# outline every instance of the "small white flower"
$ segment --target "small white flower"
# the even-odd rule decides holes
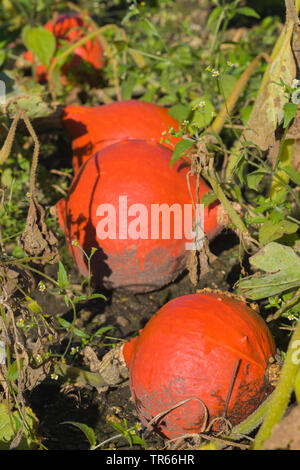
[[[212,77],[218,77],[220,74],[221,73],[217,70],[214,70],[212,73]]]
[[[42,356],[39,354],[38,353],[35,357],[36,362],[41,363],[42,361]]]
[[[38,285],[39,291],[44,292],[46,288],[45,284],[41,281],[40,281]]]
[[[292,89],[295,89],[299,87],[300,85],[300,80],[294,79],[293,80],[291,86]]]
[[[52,380],[57,380],[58,379],[58,375],[54,373],[52,373],[50,377],[51,377]]]

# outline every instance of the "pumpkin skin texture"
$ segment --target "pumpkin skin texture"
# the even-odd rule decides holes
[[[67,106],[63,109],[62,116],[62,123],[72,137],[73,165],[75,175],[83,163],[92,155],[98,151],[110,145],[122,140],[133,139],[143,140],[160,143],[163,131],[168,131],[170,125],[176,132],[179,128],[179,122],[171,117],[166,109],[160,106],[150,103],[137,100],[125,100],[95,107],[75,106]],[[181,140],[175,137],[170,137],[171,144],[166,143],[162,144],[173,150],[175,144]]]
[[[140,140],[127,140],[107,147],[91,157],[81,168],[71,185],[68,197],[60,200],[57,204],[59,222],[65,233],[70,252],[81,274],[88,276],[86,260],[78,247],[72,245],[72,240],[76,239],[81,247],[89,254],[92,247],[99,248],[92,258],[91,268],[95,282],[109,288],[127,290],[133,292],[145,292],[155,290],[175,280],[184,271],[188,253],[185,246],[186,240],[182,229],[183,238],[179,239],[174,238],[174,225],[171,217],[170,238],[162,239],[161,230],[157,239],[151,239],[151,204],[166,204],[170,207],[175,203],[179,204],[184,211],[183,204],[192,204],[186,181],[188,167],[178,161],[170,169],[169,164],[172,152],[161,145]],[[127,217],[128,229],[123,239],[119,234],[119,196],[127,196],[128,213],[133,204],[142,204],[148,210],[148,235],[144,238],[128,236],[130,222],[137,217],[133,213]],[[116,210],[116,239],[99,237],[97,233],[98,225],[106,215],[95,215],[100,204],[111,204]],[[210,238],[222,229],[217,223],[218,201],[205,208],[204,229]],[[200,187],[200,198],[210,189],[202,180]],[[191,193],[195,194],[196,178],[190,177]]]
[[[49,21],[43,26],[49,31],[54,34],[57,40],[57,47],[59,47],[59,41],[65,41],[71,44],[78,41],[93,30],[91,26],[85,22],[83,18],[77,13],[59,14],[56,21],[52,20]],[[76,71],[82,62],[84,61],[90,64],[93,70],[98,71],[105,65],[104,56],[104,51],[100,42],[96,39],[92,39],[76,49],[73,54],[71,61],[62,66],[62,70],[63,74],[62,79],[64,85],[66,82],[66,75],[71,71]],[[38,83],[44,83],[48,81],[47,68],[43,65],[37,65],[35,70]],[[31,51],[27,51],[24,55],[25,59],[32,63],[34,62],[34,57]],[[85,73],[84,75],[83,79],[88,79]]]
[[[273,389],[265,380],[265,375],[268,359],[275,354],[275,344],[268,327],[260,316],[243,302],[218,292],[203,293],[179,297],[167,303],[151,318],[139,335],[124,345],[123,354],[130,372],[130,389],[141,422],[146,425],[152,418],[184,400],[195,397],[200,398],[207,408],[210,422],[215,418],[222,416],[236,361],[240,360],[226,414],[233,426],[242,421],[254,411]],[[153,426],[153,430],[164,437],[171,439],[190,433],[201,433],[204,416],[204,409],[200,402],[193,399],[167,413]]]

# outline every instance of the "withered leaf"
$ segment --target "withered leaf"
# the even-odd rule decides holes
[[[293,53],[291,43],[294,27],[294,23],[287,23],[284,27],[275,47],[272,56],[271,62],[268,66],[254,107],[248,122],[244,135],[245,139],[252,142],[264,151],[274,146],[276,141],[275,131],[282,122],[284,115],[284,105],[288,100],[280,85],[281,80],[290,86],[296,75],[296,67]]]
[[[58,258],[57,239],[52,230],[48,228],[45,222],[45,212],[41,205],[37,201],[35,197],[31,196],[30,206],[28,212],[25,230],[20,237],[19,242],[28,257],[44,257],[39,261],[42,265],[48,262],[53,263],[57,262]]]

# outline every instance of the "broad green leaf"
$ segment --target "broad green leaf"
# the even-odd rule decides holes
[[[91,447],[97,446],[96,445],[96,439],[95,434],[93,429],[87,425],[83,423],[70,421],[66,421],[61,423],[62,424],[70,424],[78,428],[83,432],[87,439]]]
[[[182,157],[182,155],[194,145],[194,141],[193,141],[189,139],[183,139],[177,144],[176,144],[172,157],[170,164],[171,167],[178,159]]]
[[[0,450],[9,450],[11,444],[22,424],[22,418],[18,410],[14,410],[8,407],[6,403],[2,402],[0,405]],[[25,416],[25,425],[23,429],[23,435],[20,443],[17,448],[19,450],[25,450],[37,448],[37,442],[34,435],[35,429],[38,424],[38,419],[30,408],[26,407],[24,410]]]
[[[285,103],[284,108],[284,118],[283,127],[286,128],[294,118],[295,118],[298,107],[298,104],[296,104],[289,102],[290,103]]]
[[[242,121],[245,126],[247,124],[251,114],[253,108],[254,107],[250,105],[245,108],[243,108],[240,112]]]
[[[300,186],[300,175],[293,167],[289,166],[281,166],[282,169],[289,177],[295,184]]]
[[[252,300],[256,300],[265,298],[280,294],[288,290],[294,289],[298,289],[300,285],[300,259],[297,253],[291,247],[285,246],[275,242],[271,242],[250,258],[250,264],[259,269],[268,273],[267,275],[255,275],[238,281],[237,286],[237,292],[242,295]]]
[[[215,108],[211,102],[207,97],[203,96],[195,99],[191,102],[191,108],[198,105],[200,102],[204,102],[206,104],[202,108],[198,108],[194,111],[193,116],[191,120],[191,128],[193,125],[201,128],[206,127],[212,122],[213,118],[213,113],[215,112]]]
[[[247,185],[250,189],[257,190],[257,188],[260,182],[264,176],[265,175],[265,171],[260,169],[258,169],[247,175],[246,176],[246,181]]]
[[[62,262],[60,261],[59,261],[58,280],[58,284],[61,289],[62,289],[66,288],[69,284],[67,276],[67,273]]]
[[[178,104],[173,106],[168,110],[168,112],[172,117],[180,122],[181,122],[188,118],[188,117],[190,113],[190,107],[186,105]]]
[[[291,234],[296,232],[299,228],[298,224],[292,222],[287,220],[283,220],[278,222],[274,224],[273,222],[268,220],[261,227],[259,231],[259,240],[262,245],[265,245],[270,242],[276,240],[280,238],[285,234]]]
[[[235,12],[245,16],[252,17],[259,19],[260,17],[260,16],[253,8],[247,7],[240,7],[235,10]]]
[[[25,28],[23,35],[23,39],[26,47],[32,52],[34,56],[38,58],[41,63],[46,66],[50,65],[51,58],[53,57],[56,47],[56,40],[54,35],[49,31],[43,27],[35,27],[31,28]]]
[[[19,370],[17,361],[15,361],[8,367],[7,374],[7,379],[11,381],[15,381],[18,378],[19,374]],[[22,370],[23,364],[23,360],[21,357],[20,362],[20,367]]]
[[[230,94],[237,81],[237,78],[233,75],[227,74],[223,74],[220,79],[220,84],[222,88],[225,97],[227,100],[227,98]]]

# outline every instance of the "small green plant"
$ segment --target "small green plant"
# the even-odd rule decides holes
[[[136,445],[138,446],[147,447],[147,443],[136,433],[141,429],[141,425],[138,423],[133,426],[129,427],[126,419],[124,417],[122,424],[112,421],[107,421],[118,433],[118,434],[109,438],[102,442],[97,444],[96,437],[94,430],[90,427],[85,424],[76,422],[69,421],[61,424],[70,424],[80,429],[84,434],[88,441],[90,445],[90,450],[96,450],[108,444],[108,443],[121,438],[125,438],[131,448]]]

